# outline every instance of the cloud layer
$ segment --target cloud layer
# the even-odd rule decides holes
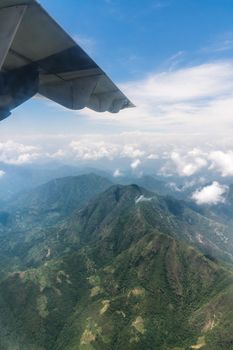
[[[0,143],[0,162],[8,164],[20,165],[38,162],[59,161],[72,164],[80,162],[94,165],[96,161],[106,163],[106,161],[113,162],[114,166],[113,171],[117,169],[115,177],[123,171],[120,164],[124,162],[124,168],[135,170],[139,168],[143,170],[145,166],[150,168],[151,172],[158,173],[163,176],[178,176],[182,178],[193,178],[195,175],[201,177],[202,172],[216,174],[224,178],[233,176],[233,150],[216,148],[212,145],[207,145],[203,148],[194,148],[185,143],[177,146],[172,143],[162,144],[159,139],[155,134],[149,133],[134,132],[132,133],[123,133],[116,135],[112,135],[92,134],[84,136],[72,141],[68,140],[64,141],[60,148],[55,143],[49,150],[46,142],[42,147],[21,143],[10,140]]]
[[[0,143],[0,162],[2,162],[8,164],[20,165],[28,163],[30,163],[36,160],[40,157],[39,150],[37,147],[30,145],[30,146],[19,143],[10,140],[4,143]]]
[[[174,70],[169,70],[158,73],[151,73],[145,79],[130,82],[121,85],[122,90],[126,93],[138,108],[125,110],[115,117],[108,113],[100,114],[91,111],[87,109],[81,113],[95,121],[98,119],[109,121],[110,120],[114,129],[114,125],[124,128],[140,129],[146,131],[159,131],[164,132],[164,136],[168,141],[170,133],[177,133],[177,138],[182,134],[205,134],[209,141],[215,134],[225,133],[230,136],[229,127],[233,126],[233,61],[221,61],[211,62],[190,67],[185,67]]]
[[[183,178],[186,187],[193,183],[198,183],[197,177],[201,178],[203,172],[216,174],[224,178],[233,176],[233,142],[232,137],[233,115],[233,62],[225,60],[173,69],[168,69],[161,72],[150,73],[147,77],[137,81],[131,81],[121,85],[122,90],[131,98],[138,108],[124,110],[119,115],[112,115],[108,113],[99,114],[86,109],[78,112],[68,112],[60,111],[59,115],[63,113],[69,113],[71,125],[73,120],[78,120],[76,124],[79,128],[79,122],[86,124],[94,133],[88,133],[81,131],[76,135],[76,129],[72,130],[72,134],[64,131],[64,122],[60,134],[45,135],[42,131],[41,136],[30,134],[27,140],[11,138],[0,143],[0,162],[18,165],[36,162],[57,161],[75,164],[81,164],[86,163],[94,165],[98,162],[104,165],[108,162],[113,162],[112,170],[117,177],[128,169],[141,174],[144,169],[149,168],[151,173],[169,176],[177,176]],[[6,129],[0,132],[1,140],[6,139]]]

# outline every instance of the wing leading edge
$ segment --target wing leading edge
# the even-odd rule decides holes
[[[0,116],[0,120],[9,115],[11,110],[37,93],[42,95],[68,108],[77,110],[87,107],[96,111],[117,113],[122,109],[134,106],[129,100],[119,89],[104,72],[47,13],[35,0],[0,0]]]

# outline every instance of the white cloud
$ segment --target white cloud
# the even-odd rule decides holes
[[[225,152],[221,151],[214,151],[209,154],[209,158],[212,162],[210,169],[214,169],[218,171],[223,177],[228,176],[233,176],[233,151],[229,151]]]
[[[116,169],[113,174],[114,177],[122,177],[124,175],[123,172],[120,171],[120,169]]]
[[[58,123],[54,130],[54,123],[48,124],[48,133],[54,134],[46,139],[46,135],[38,135],[45,133],[38,122],[38,134],[27,133],[29,139],[25,143],[40,143],[42,149],[25,149],[24,140],[20,139],[21,132],[17,130],[14,133],[14,140],[18,139],[17,146],[13,145],[10,153],[10,144],[4,150],[0,150],[0,161],[17,164],[39,160],[44,157],[70,161],[82,160],[90,162],[100,160],[129,159],[128,165],[135,160],[150,160],[149,167],[159,156],[160,167],[165,156],[166,163],[162,168],[162,174],[177,174],[181,176],[192,176],[210,166],[210,170],[218,171],[223,176],[233,175],[231,151],[222,151],[228,149],[221,146],[230,139],[233,147],[232,135],[233,119],[233,61],[216,61],[190,67],[176,68],[172,67],[159,73],[151,73],[146,78],[122,84],[121,88],[132,100],[138,108],[124,110],[116,115],[105,113],[96,113],[87,109],[73,113],[69,111],[71,117],[65,132],[63,122]],[[187,153],[187,145],[200,145],[200,149],[209,140],[214,145],[208,151],[209,155],[203,154],[201,150],[196,149]],[[103,130],[103,133],[90,134],[86,133],[87,128],[93,130]],[[6,140],[6,129],[0,129],[0,138]],[[171,63],[178,58],[184,54],[181,52],[170,58]],[[55,141],[55,132],[63,135],[63,139]],[[114,170],[118,167],[122,168],[122,164],[114,164]],[[222,154],[213,152],[224,152],[225,161]],[[57,142],[56,148],[52,145]],[[222,143],[220,148],[216,145]],[[76,113],[80,117],[76,119]]]
[[[166,151],[163,158],[167,161],[165,163],[161,168],[160,173],[165,176],[178,175],[182,177],[188,177],[192,176],[196,174],[202,170],[207,170],[219,173],[223,177],[229,176],[233,176],[233,150],[210,150],[214,147],[210,144],[210,149],[204,151],[199,148],[195,148],[188,151],[186,146],[186,150],[184,149],[176,150],[170,153]]]
[[[0,178],[4,176],[6,174],[5,171],[1,170],[0,171]]]
[[[152,160],[160,159],[159,158],[159,156],[155,154],[149,154],[147,157],[147,159]]]
[[[164,135],[164,142],[168,142],[171,134],[176,135],[176,141],[180,138],[189,136],[198,138],[201,135],[205,135],[208,140],[221,134],[231,136],[231,132],[233,123],[233,62],[229,61],[219,61],[173,70],[169,70],[158,73],[150,74],[147,78],[136,81],[129,82],[120,86],[123,91],[135,104],[137,108],[122,110],[119,115],[114,116],[109,113],[98,113],[85,109],[82,113],[94,122],[98,120],[103,120],[107,123],[111,122],[112,128],[116,125],[123,130],[127,127],[133,130],[139,130],[152,132],[157,130]]]
[[[135,204],[137,204],[141,202],[148,202],[152,200],[154,198],[150,197],[149,198],[144,196],[145,195],[140,195],[137,199],[136,197]]]
[[[4,143],[0,143],[0,161],[8,164],[21,165],[27,163],[29,163],[39,158],[38,148],[34,146],[28,145],[24,145],[10,140]]]
[[[123,148],[123,150],[121,154],[122,157],[133,158],[138,158],[142,157],[145,153],[145,152],[139,149],[137,149],[137,144],[136,146],[134,145],[125,145]]]
[[[130,165],[133,170],[137,169],[141,164],[141,163],[140,159],[138,159],[134,160],[131,164],[132,165]]]
[[[24,130],[14,130],[14,140],[18,140],[18,147],[24,147],[20,132],[30,138],[30,142],[40,144],[37,137],[41,137],[41,148],[48,157],[63,160],[78,160],[93,161],[102,159],[129,158],[131,162],[135,159],[147,159],[153,162],[158,154],[159,158],[164,149],[171,155],[171,148],[175,153],[170,161],[170,166],[163,169],[169,173],[175,169],[176,173],[182,176],[191,176],[207,166],[206,162],[215,170],[219,171],[223,176],[232,175],[231,167],[222,164],[223,159],[219,160],[219,154],[213,154],[208,157],[201,154],[191,154],[187,157],[179,150],[179,146],[188,142],[202,147],[204,143],[211,141],[214,145],[212,151],[222,151],[222,147],[217,147],[217,143],[224,142],[230,138],[232,143],[233,111],[233,61],[226,60],[206,63],[182,68],[170,67],[166,70],[149,74],[146,78],[135,81],[131,81],[120,86],[136,105],[135,109],[126,109],[115,115],[108,113],[96,113],[87,109],[73,113],[70,111],[62,112],[71,115],[64,130],[63,115],[59,114],[58,122],[55,127],[51,118],[51,123],[46,123],[47,132],[53,134],[48,142],[43,142],[43,136],[37,136],[44,133],[43,123],[34,124],[36,130],[38,125],[38,133],[34,134]],[[4,150],[0,148],[0,161],[17,163],[33,161],[40,158],[41,150],[16,150],[10,154],[9,150]],[[69,141],[64,145],[59,144],[53,149],[55,133],[64,135]],[[86,130],[103,130],[103,134],[90,135],[86,134]],[[6,128],[1,128],[0,133],[1,141],[6,139]],[[184,54],[181,52],[170,58],[171,63],[178,58]],[[225,152],[228,158],[225,162],[231,163],[231,153]],[[74,141],[68,146],[70,139]],[[122,166],[114,165],[114,169]],[[25,123],[28,119],[22,119]],[[47,136],[43,135],[45,141]],[[82,42],[82,37],[78,36]],[[57,104],[55,108],[60,108]]]
[[[41,151],[38,147],[25,145],[21,141],[17,142],[9,141],[0,143],[0,161],[12,164],[21,164],[28,163],[45,158],[74,161],[80,160],[87,161],[123,159],[130,159],[132,169],[137,168],[144,160],[151,160],[150,165],[159,158],[161,162],[163,157],[166,164],[162,165],[161,173],[165,175],[174,174],[190,177],[207,168],[218,172],[223,176],[233,176],[233,151],[223,151],[221,147],[217,147],[217,143],[226,143],[229,138],[233,147],[232,137],[233,115],[233,61],[220,61],[173,70],[169,70],[159,73],[150,74],[147,78],[123,84],[122,89],[132,100],[138,108],[123,110],[120,114],[114,115],[108,113],[98,114],[87,109],[76,113],[87,116],[88,123],[94,130],[96,125],[106,127],[105,134],[84,135],[76,139],[75,133],[76,129],[72,129],[72,136],[66,135],[67,139],[73,140],[70,144],[58,145],[56,149],[48,149],[47,141]],[[204,152],[200,149],[195,148],[188,152],[187,143],[203,146],[210,139],[212,143],[212,149]],[[114,168],[122,166],[114,163]],[[5,137],[2,130],[0,135]],[[32,142],[34,135],[30,135]]]
[[[162,134],[135,131],[133,132],[125,132],[117,134],[90,134],[81,136],[76,140],[71,141],[67,138],[62,137],[57,141],[53,137],[47,138],[43,146],[38,147],[28,143],[22,143],[9,140],[5,142],[0,142],[0,162],[17,165],[48,161],[54,159],[71,163],[83,162],[88,164],[98,161],[98,167],[102,161],[103,166],[111,167],[112,172],[118,175],[128,168],[139,171],[138,167],[145,172],[153,172],[165,176],[179,175],[178,176],[191,179],[182,184],[182,188],[176,188],[172,183],[171,186],[174,190],[182,190],[192,187],[192,182],[196,180],[196,185],[200,184],[197,176],[201,172],[205,171],[208,175],[212,171],[216,177],[216,172],[223,176],[233,176],[233,150],[229,150],[233,145],[232,138],[230,138],[231,143],[226,151],[226,146],[217,148],[212,144],[206,144],[205,147],[194,148],[190,146],[186,139],[181,139],[179,145],[171,138],[172,142],[163,143],[164,138]],[[144,169],[141,165],[146,165]],[[119,173],[115,170],[119,169]]]
[[[215,205],[219,203],[224,203],[225,199],[224,195],[226,194],[228,190],[228,186],[219,184],[218,182],[214,181],[212,184],[205,187],[199,190],[197,190],[192,194],[192,198],[196,203],[200,205],[205,204]]]
[[[183,155],[176,151],[171,152],[169,159],[169,161],[163,166],[161,170],[161,174],[168,175],[174,174],[178,174],[180,176],[187,176],[187,177],[191,176],[195,174],[208,165],[207,160],[203,157],[206,156],[201,150],[197,149],[194,149],[190,151]]]
[[[231,77],[228,76],[229,72],[233,73],[233,69],[232,64],[224,62],[226,63],[212,63],[180,69],[173,71],[163,72],[158,74],[152,75],[147,79],[143,81],[136,82],[133,88],[136,96],[143,96],[147,99],[151,97],[157,100],[169,102],[170,101],[187,101],[212,97],[228,92],[232,85]],[[128,87],[130,87],[129,83]]]
[[[178,185],[174,182],[170,182],[166,184],[166,188],[167,187],[176,192],[183,192],[189,189],[196,187],[198,185],[203,184],[207,182],[205,178],[203,177],[198,177],[200,178],[196,178],[189,181],[185,181],[183,185],[177,186]]]
[[[106,158],[111,160],[115,158],[119,158],[136,159],[141,158],[145,155],[145,151],[142,151],[137,144],[130,144],[125,140],[125,136],[121,134],[114,137],[114,135],[105,136],[103,135],[88,135],[88,137],[82,137],[77,141],[73,140],[70,144],[70,149],[74,154],[77,159],[88,160],[97,160],[101,159]],[[106,139],[103,141],[99,141],[99,139]]]
[[[28,153],[24,153],[17,156],[17,158],[14,158],[7,161],[8,164],[20,165],[32,163],[35,159],[36,160],[41,156],[37,153],[31,153],[33,154]]]
[[[59,149],[56,152],[52,153],[48,153],[45,155],[49,158],[55,159],[59,159],[63,160],[66,156],[66,154],[67,154],[65,150]]]
[[[103,141],[97,141],[95,142],[85,138],[78,141],[73,141],[69,144],[71,149],[74,153],[77,159],[88,160],[98,160],[104,158],[112,159],[117,156],[119,152],[118,147],[118,145],[110,143],[107,143]]]

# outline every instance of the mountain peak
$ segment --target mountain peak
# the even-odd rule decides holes
[[[112,196],[115,200],[117,202],[118,202],[123,199],[125,199],[129,201],[133,201],[135,202],[139,197],[152,195],[152,193],[141,187],[135,184],[125,185],[114,185],[107,189],[103,195],[110,196],[108,197]]]
[[[0,348],[6,350],[14,348],[25,349],[77,350],[90,349],[158,349],[162,350],[189,349],[199,348],[200,340],[207,345],[206,349],[219,349],[219,334],[225,334],[223,348],[227,350],[232,338],[232,273],[218,263],[216,259],[210,259],[207,248],[216,246],[210,243],[216,233],[217,239],[221,228],[187,207],[186,203],[154,194],[137,185],[114,185],[95,175],[89,175],[59,179],[44,185],[20,200],[17,204],[26,206],[16,210],[15,227],[4,213],[0,216],[0,254],[1,258],[0,271],[0,308],[4,317],[0,317]],[[13,339],[17,339],[17,345],[1,346]],[[216,245],[222,249],[221,240],[215,240]],[[55,226],[50,225],[54,217]]]

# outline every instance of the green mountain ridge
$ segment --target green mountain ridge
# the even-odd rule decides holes
[[[74,210],[81,207],[94,197],[112,185],[109,180],[94,174],[88,174],[84,176],[67,177],[53,180],[46,184],[24,193],[19,194],[7,203],[3,210],[0,213],[0,256],[3,261],[6,268],[12,265],[14,266],[9,269],[13,270],[23,262],[27,265],[34,265],[48,254],[48,246],[50,243],[50,238],[56,245],[56,231],[62,229],[62,222],[68,218]],[[66,248],[68,242],[62,242],[59,244]]]
[[[128,238],[131,228],[135,226],[133,222],[129,228],[124,225],[131,210],[136,212],[136,218],[140,217],[147,229],[155,229],[166,234],[171,235],[177,239],[182,239],[200,249],[205,254],[215,257],[220,257],[230,262],[232,261],[233,244],[231,230],[225,225],[202,215],[193,209],[183,201],[177,200],[171,197],[164,197],[146,190],[136,185],[124,186],[115,185],[100,195],[96,201],[92,201],[84,210],[78,211],[77,215],[74,214],[74,222],[79,221],[82,233],[82,236],[88,236],[93,235],[96,231],[96,227],[95,219],[97,214],[100,221],[100,212],[104,217],[104,225],[109,219],[122,222],[122,228],[123,236],[126,229]],[[119,240],[119,231],[114,238]],[[140,226],[136,226],[137,231]]]
[[[24,202],[27,208],[35,210],[33,219],[29,210],[20,217],[16,201],[10,215],[18,217],[2,224],[0,256],[4,256],[6,263],[1,265],[0,290],[0,346],[1,350],[98,350],[133,349],[186,350],[197,349],[210,350],[233,349],[232,335],[233,327],[233,277],[231,263],[231,248],[228,241],[228,253],[225,252],[224,240],[230,233],[224,225],[205,217],[193,210],[183,202],[167,197],[160,196],[135,185],[124,186],[118,185],[110,186],[105,182],[106,188],[99,194],[83,200],[84,206],[78,205],[76,197],[80,192],[67,191],[67,188],[59,187],[59,194],[45,196],[42,208],[38,207],[41,203],[34,191],[27,195],[30,200]],[[55,223],[47,217],[50,206],[54,202],[60,219]],[[29,227],[24,228],[20,221],[26,222]],[[44,207],[46,215],[42,216]],[[40,220],[40,228],[36,228]],[[226,259],[228,265],[223,264]]]
[[[37,216],[47,212],[57,212],[61,215],[67,216],[75,209],[83,206],[86,202],[112,185],[111,181],[106,178],[93,174],[86,174],[88,175],[72,176],[54,179],[49,182],[34,189],[17,195],[9,201],[7,207],[14,211],[22,212],[26,211],[28,214],[33,215],[35,210]]]

